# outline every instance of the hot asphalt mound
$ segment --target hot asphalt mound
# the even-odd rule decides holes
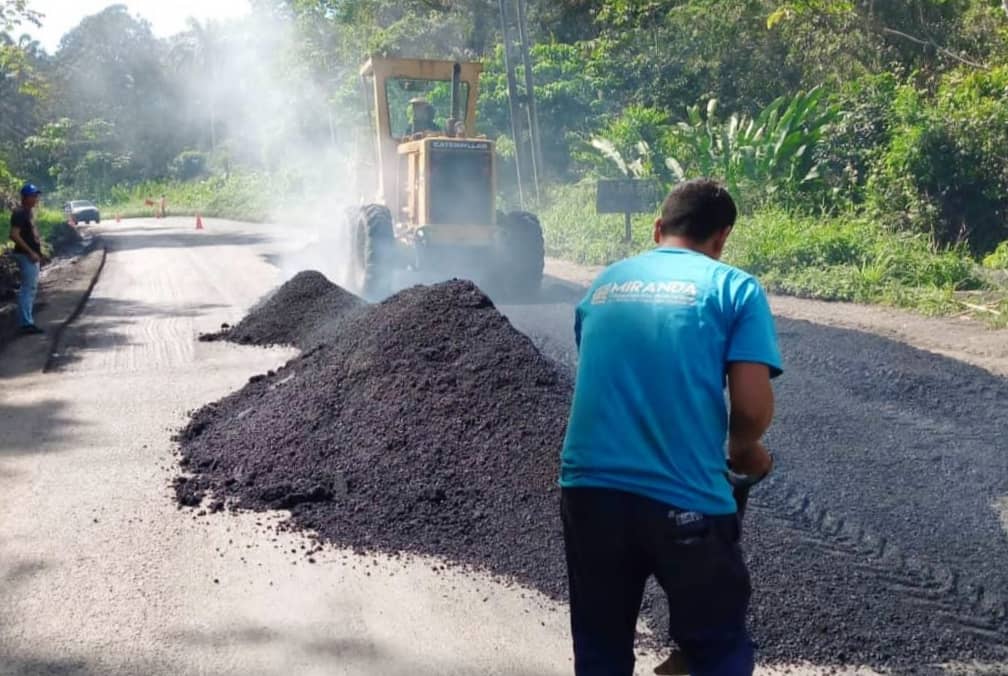
[[[321,273],[314,271],[302,271],[255,305],[241,321],[233,327],[223,326],[220,332],[200,335],[200,341],[226,340],[240,344],[261,346],[286,345],[307,349],[323,340],[328,333],[330,326],[339,318],[363,305],[364,301],[351,293],[332,283]]]
[[[435,555],[511,577],[558,598],[566,586],[558,510],[558,461],[572,389],[563,369],[539,353],[529,338],[515,330],[472,283],[456,281],[405,290],[331,328],[330,341],[304,354],[272,374],[256,378],[237,393],[197,411],[179,437],[183,468],[193,475],[175,484],[180,503],[196,505],[207,491],[251,509],[289,508],[294,525],[311,529],[334,543],[362,549]]]

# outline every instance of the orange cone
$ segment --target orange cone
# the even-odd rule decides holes
[[[197,213],[196,218],[196,229],[199,230],[203,230],[204,228],[203,222],[201,217],[199,213]]]

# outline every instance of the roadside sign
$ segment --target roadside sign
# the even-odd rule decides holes
[[[624,241],[628,242],[632,240],[631,225],[631,215],[635,213],[649,213],[655,211],[659,202],[663,197],[661,185],[658,181],[649,179],[602,179],[597,182],[596,212],[600,214],[613,213],[623,213],[625,217],[625,226]]]
[[[598,180],[596,207],[597,213],[645,213],[653,211],[662,197],[660,184],[656,180],[644,179],[630,179],[608,180]]]

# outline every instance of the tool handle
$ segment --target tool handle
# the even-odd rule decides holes
[[[733,471],[730,459],[726,461],[727,466],[726,477],[732,488],[733,497],[736,503],[737,511],[740,520],[743,517],[746,509],[750,489],[763,480],[769,475],[769,471],[759,475],[749,475],[737,473]],[[773,466],[773,455],[770,451],[771,461],[771,469]]]

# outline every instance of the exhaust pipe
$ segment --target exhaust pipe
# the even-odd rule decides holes
[[[456,62],[453,66],[451,89],[451,119],[449,123],[449,134],[454,137],[458,135],[457,130],[460,120],[460,93],[461,65]]]

